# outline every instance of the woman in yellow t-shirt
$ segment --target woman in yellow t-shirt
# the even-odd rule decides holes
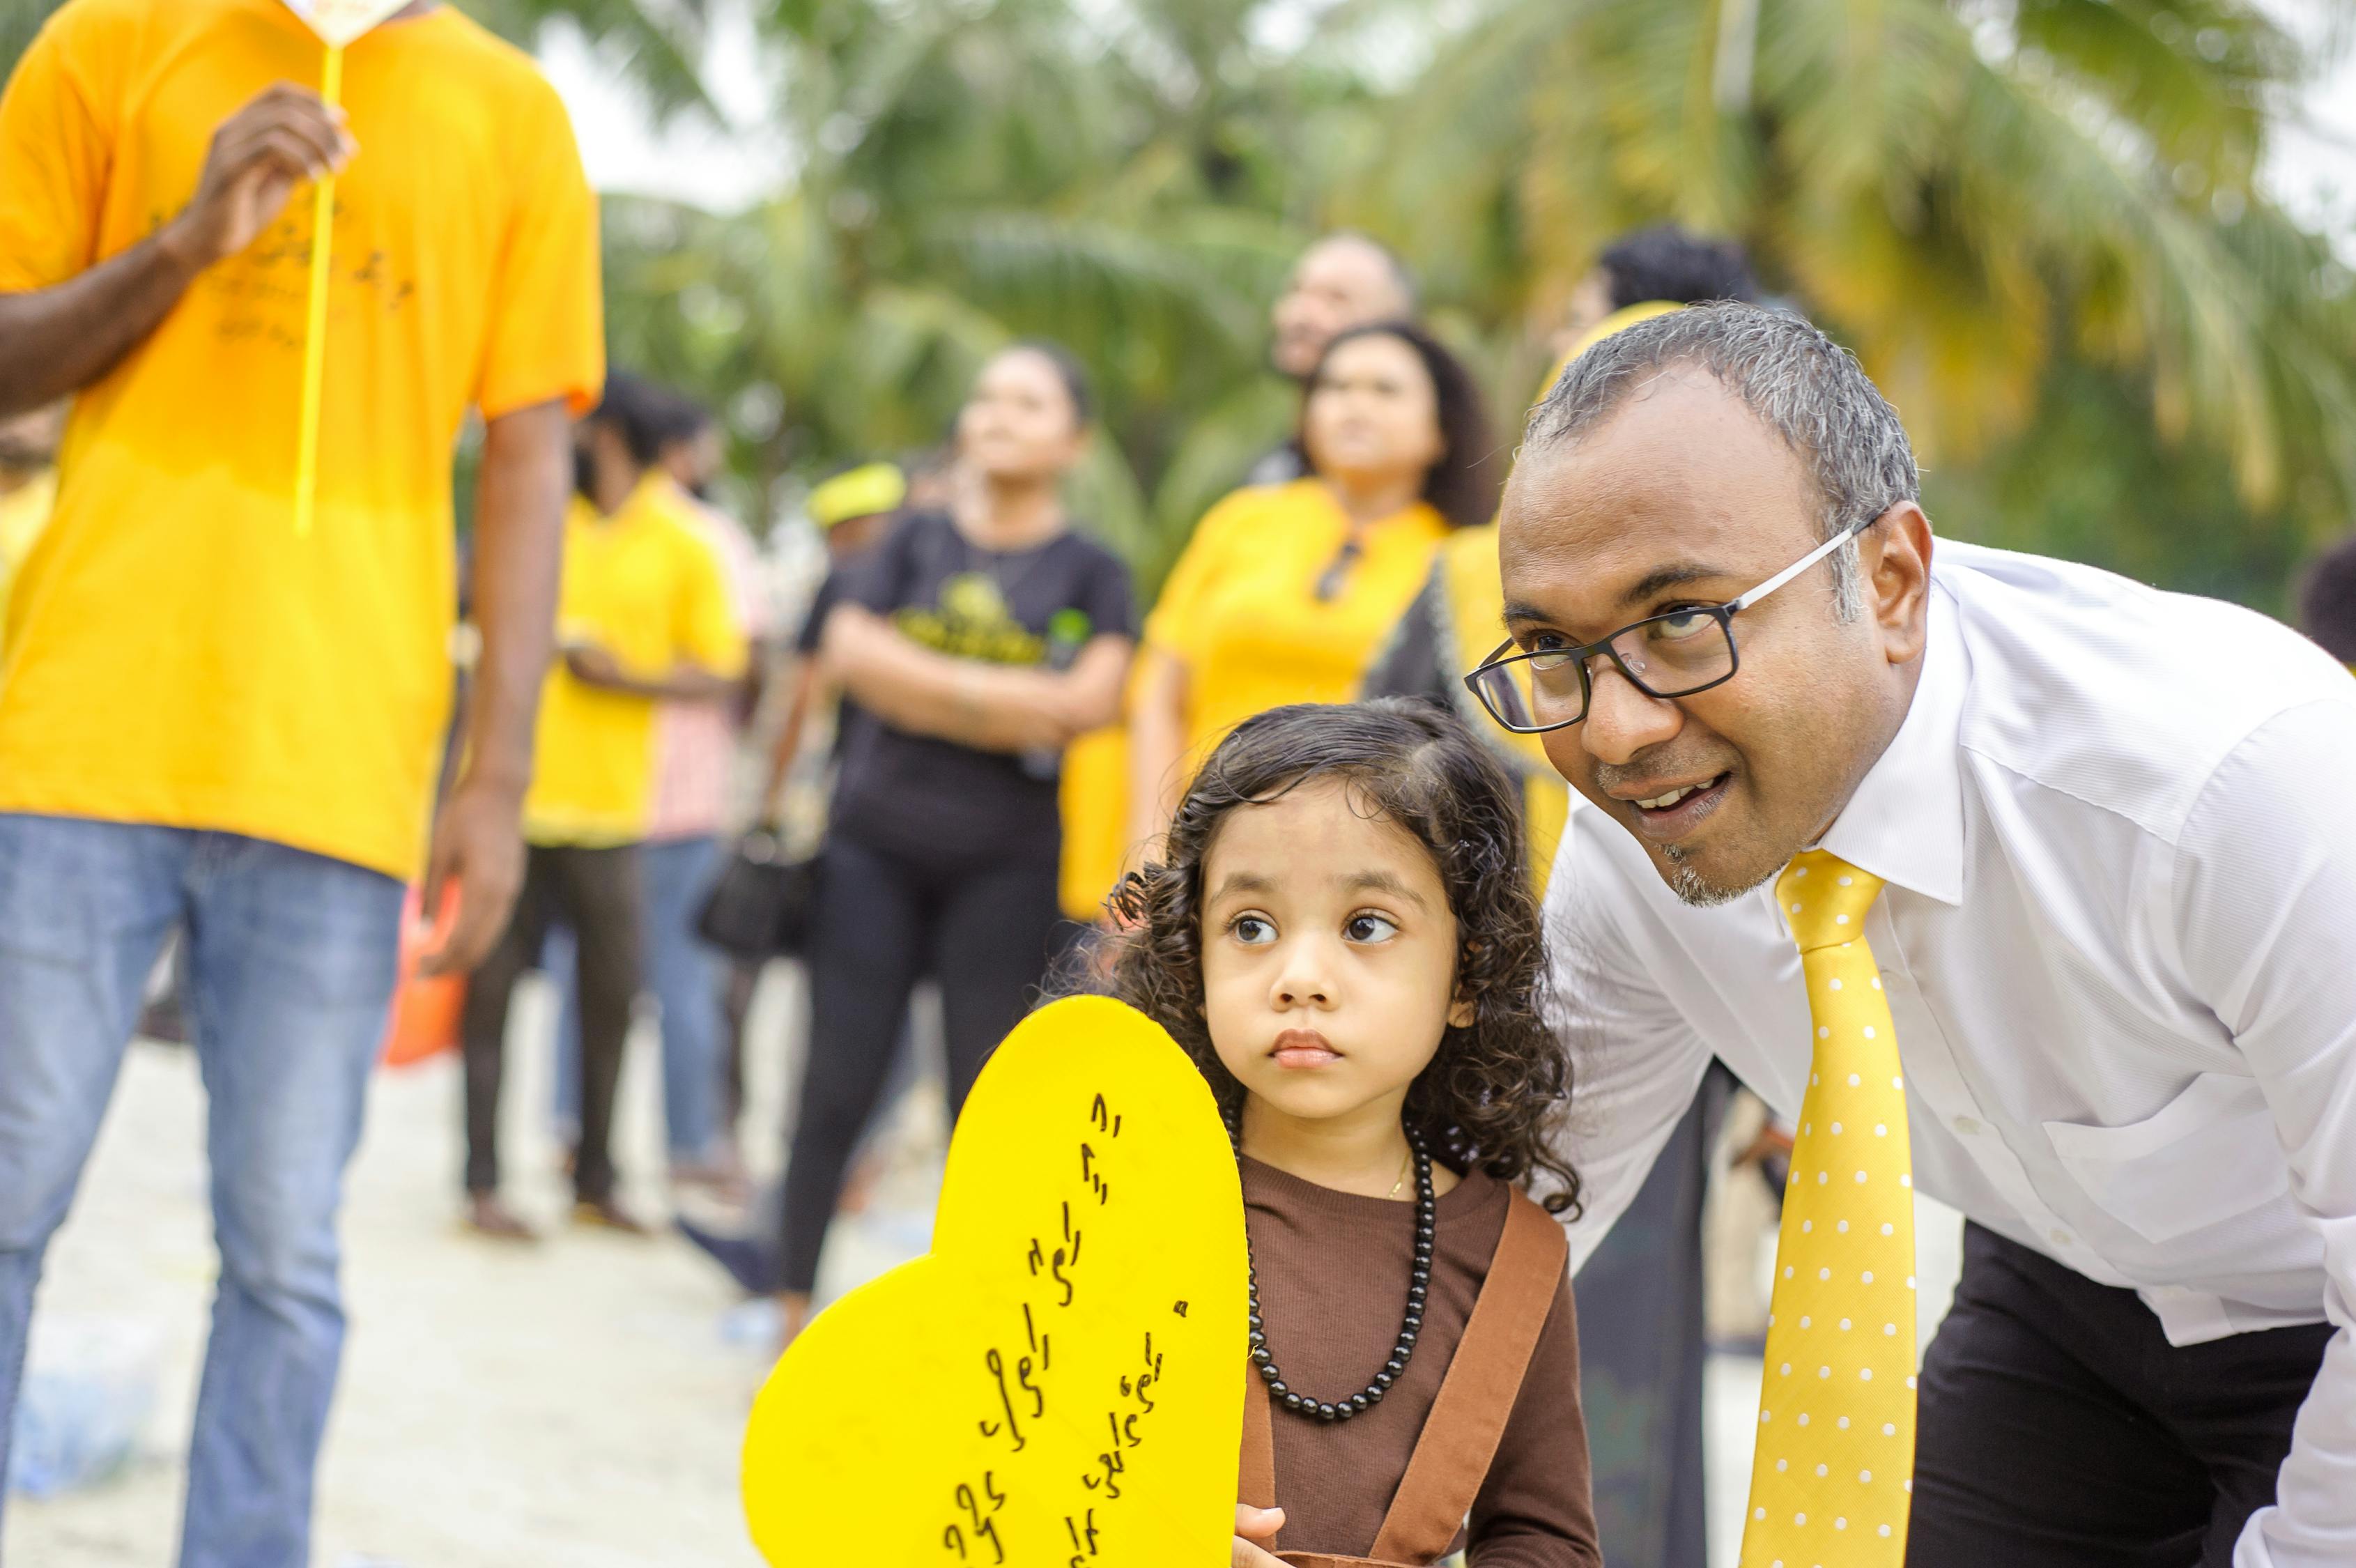
[[[1159,834],[1195,765],[1237,722],[1275,705],[1350,701],[1380,644],[1423,585],[1437,549],[1451,530],[1490,520],[1505,459],[1493,448],[1478,390],[1461,362],[1417,327],[1391,322],[1355,328],[1334,338],[1308,384],[1297,438],[1310,477],[1283,486],[1247,489],[1226,498],[1203,519],[1144,627],[1143,667],[1131,689],[1129,844],[1136,847]]]

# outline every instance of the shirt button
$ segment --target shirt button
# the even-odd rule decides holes
[[[2050,1232],[2050,1239],[2055,1245],[2066,1248],[2074,1244],[2074,1237],[2065,1230],[2057,1229]]]
[[[1966,1115],[1958,1115],[1953,1119],[1953,1126],[1957,1133],[1965,1136],[1975,1136],[1982,1131],[1982,1123],[1973,1117]]]

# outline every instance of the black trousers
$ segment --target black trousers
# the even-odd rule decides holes
[[[1918,1448],[1907,1563],[1913,1568],[2226,1568],[2247,1518],[2275,1501],[2277,1471],[2290,1446],[2295,1417],[2310,1389],[2333,1331],[2328,1323],[2254,1332],[2182,1348],[2169,1346],[2156,1317],[2131,1291],[2099,1285],[2057,1262],[1974,1225],[1966,1228],[1964,1271],[1954,1305],[1928,1350],[1920,1383]]]
[[[490,1193],[498,1184],[497,1133],[507,1019],[513,988],[521,972],[537,963],[551,928],[561,921],[575,932],[583,1066],[580,1141],[576,1155],[574,1187],[581,1198],[594,1201],[609,1197],[616,1181],[609,1144],[615,1097],[640,971],[639,863],[637,844],[612,847],[530,846],[523,886],[508,929],[471,978],[462,1016],[467,1146],[466,1184],[469,1193]]]
[[[809,1293],[851,1155],[884,1088],[911,989],[927,972],[937,979],[942,994],[949,1109],[954,1119],[991,1051],[1024,1015],[1045,972],[1060,918],[1055,853],[995,863],[920,861],[837,835],[821,856],[810,952],[811,1022],[798,1120],[791,1135],[782,1211],[781,1289]]]
[[[1597,1528],[1614,1568],[1706,1568],[1707,1514],[1704,1466],[1705,1299],[1701,1230],[1713,1148],[1736,1080],[1722,1065],[1713,1063],[1692,1105],[1679,1121],[1636,1197],[1580,1272],[1577,1279],[1581,1395],[1590,1434],[1609,1434],[1593,1443],[1590,1461]]]

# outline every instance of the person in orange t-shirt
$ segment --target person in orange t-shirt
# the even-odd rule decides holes
[[[450,8],[417,0],[348,47],[340,112],[318,98],[324,46],[280,0],[70,0],[50,16],[0,98],[0,418],[71,394],[53,517],[15,576],[0,641],[0,1467],[3,1471],[39,1265],[103,1116],[149,968],[169,932],[184,928],[193,1039],[209,1095],[209,1147],[220,1275],[189,1458],[182,1568],[295,1568],[308,1560],[313,1476],[343,1342],[335,1212],[393,985],[403,881],[458,885],[462,909],[427,964],[466,970],[504,926],[522,873],[519,822],[541,678],[549,664],[573,413],[594,404],[605,370],[595,208],[562,102],[529,60]],[[473,568],[482,644],[458,779],[434,821],[432,793],[449,702],[455,576],[450,456],[470,407],[486,422]],[[315,177],[337,169],[316,519],[298,535],[294,501]]]

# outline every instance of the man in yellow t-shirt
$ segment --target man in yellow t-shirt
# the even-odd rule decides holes
[[[189,1457],[182,1568],[294,1568],[307,1562],[313,1472],[341,1354],[336,1205],[392,989],[403,880],[456,881],[464,908],[431,962],[465,969],[502,929],[523,867],[519,826],[539,683],[549,656],[572,413],[594,403],[604,368],[594,209],[562,105],[529,59],[448,7],[416,0],[348,48],[340,113],[318,99],[324,46],[280,0],[70,0],[49,17],[0,98],[0,418],[71,394],[54,517],[16,575],[0,641],[0,1449],[5,1446],[39,1262],[99,1127],[152,960],[173,928],[185,928],[194,1041],[210,1095],[209,1143],[220,1282]],[[429,835],[433,781],[449,702],[455,574],[449,459],[470,406],[487,424],[474,554],[482,645],[460,774]],[[293,502],[315,177],[337,169],[316,522],[298,536]]]
[[[524,1240],[532,1233],[498,1197],[498,1106],[509,1003],[518,976],[537,962],[551,928],[561,920],[575,932],[582,1063],[580,1136],[574,1165],[577,1219],[634,1232],[644,1228],[617,1203],[608,1140],[616,1086],[641,971],[640,853],[653,813],[658,703],[724,698],[744,669],[745,632],[724,568],[689,497],[658,464],[666,430],[660,392],[632,377],[613,376],[603,404],[580,428],[579,496],[568,515],[559,620],[562,659],[547,674],[538,724],[536,776],[524,805],[527,868],[512,921],[471,980],[461,1027],[466,1063],[467,1188],[470,1223],[485,1235]]]

